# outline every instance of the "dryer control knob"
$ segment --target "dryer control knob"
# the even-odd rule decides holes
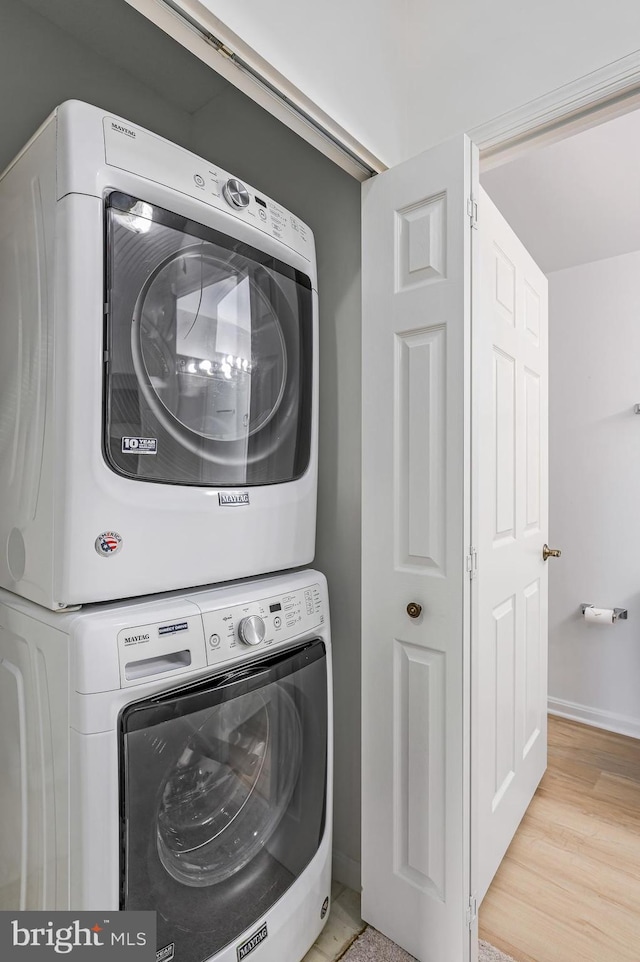
[[[248,645],[254,646],[259,644],[264,640],[266,632],[266,628],[264,620],[259,615],[250,615],[241,620],[238,627],[238,634],[240,641]]]
[[[250,200],[249,192],[243,183],[237,179],[231,178],[224,184],[222,192],[224,197],[228,204],[234,207],[243,209],[249,206]]]

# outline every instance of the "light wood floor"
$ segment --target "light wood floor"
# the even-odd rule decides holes
[[[480,936],[521,962],[640,962],[640,741],[550,716],[549,723],[549,767],[480,908]]]

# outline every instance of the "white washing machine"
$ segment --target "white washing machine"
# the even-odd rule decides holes
[[[130,123],[81,102],[67,102],[55,111],[0,179],[0,537],[0,585],[52,609],[236,579],[308,564],[314,557],[317,471],[317,290],[314,238],[310,229],[280,205],[213,164]]]
[[[330,899],[332,780],[331,648],[326,583],[321,573],[309,570],[228,586],[115,604],[91,605],[79,612],[54,613],[0,589],[0,910],[51,909],[155,909],[158,923],[158,959],[185,962],[235,962],[249,954],[258,962],[299,962],[324,926]]]

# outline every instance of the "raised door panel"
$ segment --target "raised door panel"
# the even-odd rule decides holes
[[[395,429],[396,443],[394,452],[396,531],[396,566],[443,574],[445,569],[446,465],[444,454],[446,363],[446,327],[440,325],[410,333],[395,334]]]

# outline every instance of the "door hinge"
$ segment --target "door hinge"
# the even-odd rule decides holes
[[[467,920],[467,924],[470,928],[477,919],[477,900],[476,896],[470,896],[466,916]]]
[[[468,198],[467,203],[467,213],[470,219],[470,225],[472,229],[477,229],[478,217],[478,206],[477,202],[472,198]]]
[[[478,565],[477,550],[472,546],[469,553],[466,557],[465,569],[469,573],[471,580],[477,575]]]
[[[232,61],[236,61],[236,54],[229,48],[223,43],[219,42],[219,45],[216,45],[217,52],[223,55],[228,59]]]

